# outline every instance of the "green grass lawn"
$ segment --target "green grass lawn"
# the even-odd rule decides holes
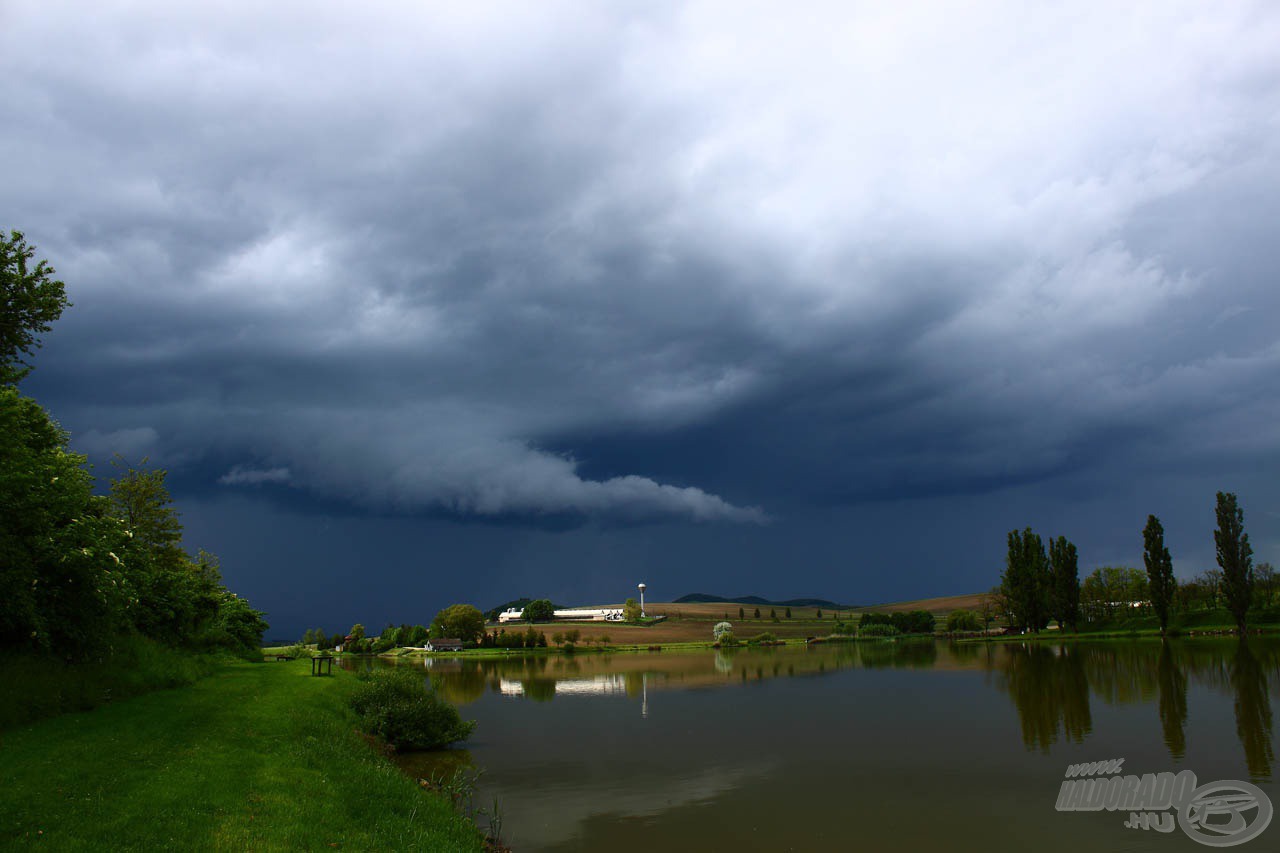
[[[481,833],[442,797],[425,791],[370,748],[358,733],[345,701],[355,684],[354,676],[339,672],[329,678],[311,678],[309,660],[282,663],[228,664],[192,686],[160,691],[0,733],[0,846],[60,850],[482,850]],[[21,687],[7,684],[15,698]]]

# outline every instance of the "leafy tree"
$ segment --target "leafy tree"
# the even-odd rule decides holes
[[[84,469],[84,457],[65,451],[66,434],[37,403],[11,387],[0,387],[0,643],[3,647],[56,652],[79,660],[113,631],[128,627],[127,611],[134,592],[119,564],[127,538],[119,524],[109,517],[105,500],[92,495],[92,478]]]
[[[816,612],[816,618],[821,620],[822,616],[822,612],[820,608],[818,608]]]
[[[440,611],[432,622],[432,635],[436,636],[435,631],[438,625],[441,637],[459,638],[464,642],[476,642],[484,632],[485,623],[483,614],[474,606],[467,604],[454,604]]]
[[[0,384],[15,384],[25,377],[32,368],[23,360],[32,354],[32,350],[41,347],[39,336],[50,329],[51,325],[70,304],[66,299],[64,283],[53,278],[55,271],[44,259],[32,264],[36,249],[27,244],[21,231],[11,230],[8,239],[0,235]]]
[[[949,633],[982,631],[982,623],[980,617],[971,611],[961,609],[953,612],[947,618],[946,629]]]
[[[1255,580],[1255,588],[1259,594],[1260,604],[1264,607],[1270,607],[1274,596],[1277,581],[1274,569],[1269,562],[1264,562],[1257,565],[1254,570]]]
[[[1041,538],[1028,527],[1022,532],[1015,530],[1008,533],[1008,549],[1006,570],[1002,577],[1002,590],[1008,601],[1015,625],[1023,630],[1040,631],[1047,625],[1050,618],[1050,579],[1049,564]]]
[[[936,621],[934,615],[925,610],[915,610],[907,612],[896,612],[888,615],[891,624],[902,633],[931,634],[935,631]]]
[[[575,628],[566,632],[565,637],[566,642],[572,644],[577,644],[581,638],[581,634],[580,630]]]
[[[528,603],[525,607],[522,615],[524,620],[532,622],[547,622],[553,620],[555,607],[551,601],[547,599],[538,599]]]
[[[713,628],[713,637],[718,641],[723,633],[732,633],[732,626],[728,621],[723,621],[716,624]]]
[[[754,618],[756,619],[760,619],[761,617],[761,613],[758,607],[756,607],[754,611]]]
[[[565,635],[561,632],[557,632],[553,634],[552,641],[556,646],[562,645],[565,641]]]
[[[1246,629],[1247,611],[1251,602],[1253,585],[1252,549],[1243,527],[1243,513],[1238,505],[1236,494],[1218,492],[1216,510],[1218,527],[1214,534],[1217,561],[1222,571],[1222,591],[1228,608],[1235,619],[1239,633],[1243,635]]]
[[[365,638],[365,629],[362,623],[355,623],[346,635],[351,637],[352,642],[358,642]]]
[[[1100,567],[1088,576],[1082,584],[1081,599],[1090,619],[1111,618],[1123,608],[1127,613],[1133,606],[1149,600],[1148,584],[1145,572],[1127,567]]]
[[[119,454],[115,454],[112,465],[123,472],[111,483],[110,498],[117,515],[141,544],[176,561],[186,556],[181,552],[182,527],[170,495],[164,482],[168,472],[160,469],[145,469],[148,458],[140,460],[138,468],[133,467]]]
[[[791,608],[788,606],[785,611],[785,618],[790,619],[792,618]]]
[[[738,615],[739,619],[745,619],[745,613],[744,608],[740,605]]]
[[[1076,546],[1061,536],[1054,540],[1050,540],[1049,551],[1051,583],[1050,594],[1050,614],[1058,621],[1060,631],[1069,625],[1073,628],[1077,626],[1079,616],[1080,586]]]
[[[1164,543],[1162,524],[1155,515],[1149,515],[1143,534],[1144,540],[1144,562],[1147,574],[1151,602],[1157,616],[1162,634],[1166,632],[1171,608],[1176,592],[1177,583],[1174,577],[1170,553]]]
[[[263,612],[253,609],[248,602],[233,593],[227,592],[218,612],[215,629],[222,641],[220,645],[228,646],[247,659],[259,660],[263,634],[269,627]]]
[[[995,588],[979,598],[979,605],[978,614],[982,621],[983,625],[983,630],[989,630],[991,624],[994,620],[999,612],[999,605],[998,603],[1000,596],[999,588]]]
[[[642,616],[642,612],[640,606],[634,598],[628,598],[624,603],[623,610],[624,620],[628,622],[637,622],[641,620]]]

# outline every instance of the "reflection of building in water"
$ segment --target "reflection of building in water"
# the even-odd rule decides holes
[[[582,678],[559,679],[554,681],[554,691],[556,695],[614,695],[626,693],[626,680],[623,674],[600,674],[595,676]],[[515,696],[524,696],[527,692],[526,680],[502,678],[499,682],[499,688],[502,695]]]

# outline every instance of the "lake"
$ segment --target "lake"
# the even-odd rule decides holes
[[[786,850],[913,849],[937,846],[955,850],[1204,850],[1178,825],[1170,833],[1125,827],[1130,810],[1059,811],[1056,807],[1068,765],[1124,758],[1120,776],[1192,771],[1200,787],[1222,779],[1249,782],[1279,806],[1272,705],[1280,698],[1280,639],[1222,639],[1004,644],[956,644],[900,641],[740,650],[399,661],[396,665],[421,667],[431,683],[479,725],[467,748],[403,758],[406,771],[425,778],[465,765],[483,769],[476,804],[500,803],[504,839],[519,851]],[[1265,809],[1264,805],[1204,811],[1202,836],[1231,840],[1231,820],[1258,823]],[[1280,830],[1272,826],[1240,849],[1275,850]]]

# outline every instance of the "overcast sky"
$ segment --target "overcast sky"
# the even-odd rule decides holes
[[[457,599],[487,608],[523,594],[569,604],[621,601],[643,579],[655,601],[694,591],[872,602],[984,590],[999,581],[1008,529],[1027,526],[1078,543],[1083,573],[1104,564],[1139,565],[1146,514],[1162,517],[1180,576],[1213,566],[1214,491],[1238,492],[1257,559],[1280,562],[1280,8],[1272,3],[360,3],[1,2],[0,61],[8,119],[0,123],[0,227],[21,229],[64,278],[73,306],[48,336],[24,389],[46,405],[105,477],[113,451],[167,467],[192,548],[220,553],[229,585],[269,612],[273,635],[429,619]]]

